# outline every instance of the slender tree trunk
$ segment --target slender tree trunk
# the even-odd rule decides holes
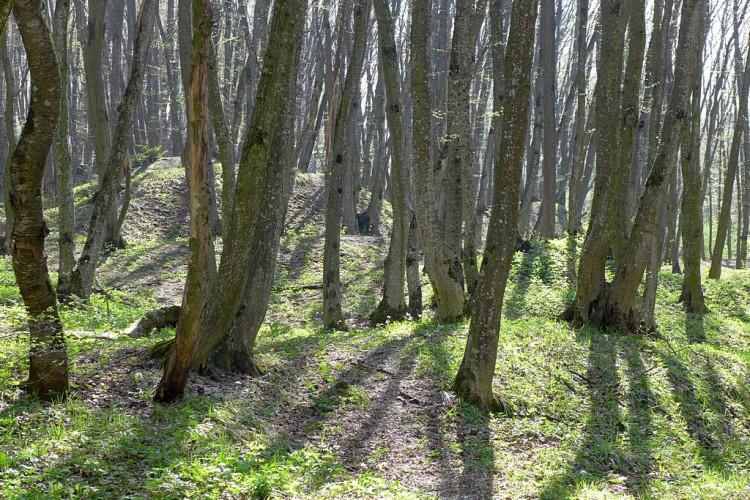
[[[496,411],[500,409],[500,405],[492,393],[492,382],[496,366],[497,350],[504,294],[516,240],[519,194],[525,139],[528,122],[528,112],[537,0],[513,0],[510,29],[505,60],[505,93],[502,103],[497,95],[494,101],[494,113],[503,112],[503,123],[498,156],[495,163],[496,178],[505,182],[495,182],[492,214],[489,223],[488,237],[464,355],[454,383],[454,388],[459,395],[482,409]],[[496,9],[492,9],[492,15],[502,14]],[[498,33],[493,29],[493,38],[497,41]]]
[[[175,332],[174,346],[154,396],[156,402],[169,403],[182,397],[187,381],[200,324],[200,315],[216,266],[210,223],[210,187],[208,179],[209,145],[210,138],[209,131],[207,76],[211,54],[211,44],[212,14],[210,0],[192,0],[193,39],[192,62],[190,85],[185,94],[189,97],[187,104],[188,125],[191,129],[188,153],[190,164],[188,169],[190,218],[190,233],[188,251],[188,270],[179,320]]]
[[[357,106],[355,102],[356,88],[359,84],[366,50],[367,33],[370,5],[369,1],[357,1],[354,7],[354,23],[355,29],[353,50],[350,57],[340,100],[336,112],[331,153],[327,178],[326,216],[323,281],[323,320],[326,327],[336,329],[346,329],[342,307],[342,289],[340,277],[340,240],[344,178],[344,169],[351,167],[344,164],[346,142],[346,132],[350,120],[355,118]]]
[[[374,8],[376,15],[378,28],[379,52],[382,62],[386,100],[386,117],[391,139],[391,165],[393,184],[393,223],[388,254],[384,266],[384,283],[382,300],[370,318],[375,323],[383,323],[390,319],[394,321],[402,319],[407,311],[404,295],[404,279],[406,275],[407,255],[409,248],[409,229],[410,211],[407,205],[410,180],[405,148],[403,107],[399,82],[398,55],[396,46],[393,21],[388,0],[374,0]]]
[[[10,195],[11,185],[10,181],[11,175],[12,155],[16,145],[15,118],[15,84],[13,70],[11,66],[8,50],[8,31],[10,30],[5,28],[5,23],[1,23],[4,29],[0,38],[0,61],[2,64],[5,87],[5,94],[3,97],[5,103],[4,124],[6,130],[7,142],[7,155],[5,159],[5,168],[3,173],[5,178],[4,187],[4,203],[6,223],[5,247],[9,253],[12,245],[12,233],[14,216],[12,204],[10,200]],[[10,11],[12,7],[12,3],[8,3],[5,7]],[[4,11],[0,10],[0,16],[2,16]]]
[[[574,126],[573,149],[573,158],[568,200],[569,204],[568,211],[568,224],[567,228],[568,234],[573,235],[577,234],[581,225],[579,208],[580,203],[579,194],[583,174],[585,159],[585,147],[587,142],[585,126],[586,118],[586,87],[587,83],[586,72],[587,51],[586,47],[588,16],[588,0],[578,0],[577,33],[576,46],[577,68],[576,83],[577,103]]]
[[[56,134],[55,149],[55,157],[56,165],[59,171],[58,181],[59,201],[59,258],[58,281],[68,279],[75,265],[75,227],[73,190],[74,181],[71,169],[71,160],[68,123],[69,117],[68,88],[68,36],[67,32],[70,8],[70,0],[57,0],[53,24],[55,49],[61,77],[61,100],[60,117]],[[63,289],[68,285],[63,283]]]
[[[73,295],[86,299],[90,297],[98,262],[105,240],[106,222],[116,198],[116,189],[119,184],[128,149],[133,124],[132,120],[135,107],[140,97],[143,84],[145,67],[150,43],[153,35],[158,1],[152,0],[144,0],[137,25],[132,62],[127,86],[119,110],[117,126],[105,172],[101,179],[99,192],[90,221],[86,243],[68,282],[70,289],[61,289],[58,285],[58,295],[62,298],[67,298]]]
[[[31,94],[27,120],[12,156],[11,165],[11,202],[14,214],[12,255],[14,272],[28,315],[31,343],[29,378],[25,385],[27,391],[37,393],[41,399],[47,400],[64,396],[68,389],[68,359],[62,324],[58,314],[56,298],[50,280],[44,252],[44,240],[49,231],[44,216],[41,190],[45,163],[54,139],[60,113],[61,87],[60,75],[50,30],[37,0],[16,0],[13,12],[25,47],[31,80]]]
[[[541,40],[540,61],[542,93],[543,133],[542,190],[542,201],[539,214],[540,222],[540,238],[545,241],[555,237],[555,210],[556,192],[557,144],[555,111],[556,107],[556,81],[555,20],[554,0],[541,0],[540,15],[540,36]]]
[[[210,106],[213,129],[217,144],[222,165],[221,171],[222,179],[222,194],[221,198],[222,210],[222,227],[224,240],[228,237],[228,218],[231,216],[235,185],[235,149],[227,123],[227,119],[222,102],[220,83],[218,79],[218,66],[216,62],[216,52],[211,38],[210,49],[208,79],[209,106]]]
[[[709,278],[720,280],[724,248],[728,236],[730,224],[730,215],[734,183],[738,169],[740,148],[742,144],[742,137],[744,130],[744,123],[746,119],[748,110],[748,96],[750,89],[750,49],[748,51],[740,93],[739,104],[729,155],[724,186],[715,242],[709,274]],[[731,250],[731,240],[729,246]]]

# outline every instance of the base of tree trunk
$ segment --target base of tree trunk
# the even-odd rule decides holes
[[[706,314],[710,312],[704,301],[702,297],[698,300],[694,301],[691,292],[687,288],[683,286],[680,297],[678,298],[678,302],[683,304],[683,308],[686,312],[690,313],[701,314]]]
[[[511,407],[499,398],[490,392],[484,391],[480,391],[476,384],[476,380],[469,374],[468,375],[461,369],[459,369],[452,388],[459,398],[471,404],[484,412],[495,413],[502,413],[512,417],[512,411]]]
[[[407,317],[408,309],[407,307],[399,308],[393,308],[387,305],[385,301],[381,300],[379,304],[369,317],[372,326],[382,325],[390,322],[403,320]]]
[[[259,377],[265,375],[265,371],[259,366],[252,354],[236,355],[239,354],[230,352],[226,349],[221,349],[212,356],[211,361],[214,366],[220,370],[229,373],[241,374],[253,377]]]
[[[655,325],[644,322],[639,311],[633,307],[626,311],[611,297],[611,283],[605,283],[598,297],[589,304],[587,314],[583,314],[580,306],[576,300],[570,304],[558,318],[562,321],[570,322],[574,328],[578,328],[588,325],[604,329],[609,329],[641,334],[655,332]]]
[[[119,235],[114,238],[107,238],[104,242],[104,248],[109,248],[113,250],[121,250],[127,248],[127,243],[122,235]]]
[[[64,345],[58,346],[53,345],[42,349],[42,353],[32,353],[30,362],[29,379],[22,384],[22,388],[27,392],[35,395],[42,401],[55,401],[65,399],[69,388],[67,350]]]

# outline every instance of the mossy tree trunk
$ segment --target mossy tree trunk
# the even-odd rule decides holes
[[[640,201],[634,223],[612,282],[603,287],[594,299],[589,302],[588,323],[634,331],[653,327],[641,323],[635,300],[648,260],[648,256],[657,240],[657,222],[666,197],[670,179],[676,166],[682,132],[689,110],[696,70],[695,60],[700,57],[702,49],[702,35],[700,27],[700,17],[704,15],[705,0],[683,0],[678,44],[675,59],[674,82],[661,130],[661,140]]]
[[[493,208],[488,225],[488,236],[474,304],[465,352],[454,383],[454,388],[458,395],[484,410],[496,411],[501,408],[492,391],[492,382],[495,369],[503,300],[516,240],[520,184],[528,119],[528,112],[538,0],[515,0],[512,7],[510,29],[504,66],[505,92],[502,101],[497,96],[494,100],[494,113],[502,113],[503,122],[498,153],[495,163],[495,178],[504,180],[494,184]],[[497,21],[493,21],[492,35],[496,47],[500,45]],[[503,15],[500,11],[492,10],[492,16]],[[501,88],[496,78],[496,88]]]
[[[436,178],[433,166],[430,160],[432,116],[429,83],[429,55],[428,51],[432,9],[429,1],[415,0],[412,4],[412,19],[419,19],[421,22],[412,23],[410,37],[411,81],[411,90],[413,105],[412,123],[415,194],[415,208],[426,267],[436,297],[438,318],[444,322],[454,322],[460,320],[465,315],[465,298],[460,276],[454,273],[439,230],[437,207]]]
[[[68,360],[62,325],[58,314],[56,297],[50,281],[44,250],[44,240],[49,231],[43,215],[42,185],[45,163],[54,139],[60,113],[61,85],[59,69],[49,28],[38,0],[16,0],[13,11],[26,52],[31,78],[31,97],[27,119],[11,159],[10,197],[14,215],[11,251],[15,276],[28,314],[31,343],[29,378],[24,387],[44,400],[62,396],[68,391]]]
[[[237,174],[233,211],[227,221],[230,225],[216,279],[202,310],[198,338],[191,366],[197,368],[205,364],[225,337],[243,304],[251,266],[268,265],[252,252],[256,238],[265,237],[261,218],[266,207],[280,207],[279,200],[284,194],[279,170],[288,167],[274,155],[285,155],[291,133],[291,120],[285,119],[295,104],[293,89],[296,82],[306,5],[305,0],[278,0],[274,5],[271,28],[251,120],[248,125]]]
[[[188,98],[187,106],[189,134],[188,155],[190,162],[188,170],[190,223],[190,231],[188,251],[188,270],[179,320],[175,332],[175,342],[161,380],[154,395],[154,401],[162,403],[169,403],[182,397],[187,381],[200,325],[200,316],[216,266],[210,223],[210,208],[211,198],[208,166],[210,145],[208,83],[209,61],[211,57],[211,33],[213,18],[210,0],[193,0],[192,9],[193,35],[190,85],[186,91]]]
[[[388,0],[373,0],[378,26],[379,52],[382,62],[386,102],[385,106],[388,128],[391,138],[391,165],[393,185],[392,195],[393,223],[388,253],[384,266],[384,283],[382,300],[370,318],[375,323],[383,323],[389,319],[394,320],[401,320],[407,311],[404,282],[408,249],[408,239],[410,212],[407,205],[409,185],[409,168],[407,161],[405,146],[403,109],[399,79],[399,60],[395,42],[394,25]]]
[[[595,117],[596,131],[596,168],[594,192],[588,231],[582,248],[578,271],[576,299],[564,315],[578,325],[588,322],[592,305],[605,288],[605,261],[608,251],[617,243],[613,241],[613,222],[617,212],[616,199],[612,194],[620,184],[619,180],[623,173],[619,171],[619,125],[621,116],[620,95],[624,53],[624,40],[627,17],[620,0],[603,0],[599,20],[599,29],[608,35],[601,38],[597,60],[597,78],[595,90],[596,113]]]
[[[680,300],[688,312],[699,313],[708,313],[704,298],[701,280],[701,247],[703,240],[702,200],[701,195],[700,127],[702,84],[702,59],[696,59],[696,78],[693,86],[690,121],[684,128],[681,147],[681,164],[683,183],[683,193],[681,205],[682,215],[683,264],[684,278]],[[705,41],[707,23],[702,19],[702,36]]]

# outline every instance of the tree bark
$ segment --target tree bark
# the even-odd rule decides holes
[[[190,366],[200,326],[200,314],[206,299],[207,290],[212,286],[211,278],[215,273],[216,263],[210,224],[210,187],[208,177],[209,147],[208,82],[209,62],[211,58],[211,32],[213,20],[210,0],[192,0],[193,41],[192,46],[192,63],[190,85],[186,92],[189,99],[187,103],[188,125],[191,129],[188,153],[190,164],[188,169],[190,218],[190,233],[188,251],[188,270],[179,318],[176,328],[174,346],[154,396],[156,402],[169,403],[181,398],[188,380]]]
[[[540,61],[542,92],[543,133],[542,190],[542,201],[539,214],[540,220],[540,238],[545,241],[555,237],[556,170],[557,166],[557,156],[556,119],[555,115],[556,105],[556,79],[555,18],[554,0],[541,0],[540,15],[540,36],[541,40]]]
[[[674,85],[669,100],[661,133],[661,142],[646,183],[632,230],[623,254],[622,262],[617,268],[611,286],[604,287],[595,305],[593,314],[588,317],[590,323],[634,331],[644,328],[650,329],[654,326],[641,324],[638,311],[635,307],[635,298],[648,261],[647,257],[656,240],[657,220],[664,202],[670,179],[676,166],[682,130],[685,120],[688,115],[696,68],[695,60],[702,53],[700,19],[704,14],[705,0],[683,0],[678,44],[675,59]]]
[[[463,288],[459,277],[453,272],[449,256],[445,252],[438,225],[435,173],[430,159],[431,141],[431,123],[432,117],[429,84],[429,69],[428,46],[431,15],[430,2],[425,0],[413,0],[412,5],[412,18],[421,21],[412,23],[410,36],[411,90],[413,105],[412,128],[413,138],[415,193],[415,206],[426,268],[437,300],[437,315],[442,322],[454,322],[460,320],[464,315],[465,302]]]
[[[140,97],[148,52],[154,29],[158,4],[155,0],[144,0],[137,24],[131,68],[126,89],[122,101],[118,107],[118,116],[117,125],[105,172],[101,179],[99,193],[91,216],[86,243],[68,282],[69,288],[58,288],[58,296],[66,299],[73,295],[86,299],[90,297],[98,262],[106,237],[105,231],[107,220],[116,200],[116,190],[120,180],[131,137],[133,113]]]
[[[28,315],[31,343],[29,378],[24,388],[46,400],[64,396],[68,389],[68,359],[62,325],[58,313],[55,294],[50,281],[44,250],[44,240],[49,231],[43,214],[42,183],[45,163],[54,139],[60,112],[61,88],[60,73],[50,32],[38,0],[16,0],[13,11],[26,51],[31,79],[31,96],[27,120],[12,156],[11,165],[11,202],[14,214],[12,255],[14,272]]]
[[[514,0],[512,9],[510,30],[505,61],[505,93],[504,100],[494,99],[494,113],[502,113],[503,123],[498,156],[495,163],[495,177],[504,181],[495,183],[492,213],[490,217],[487,242],[474,305],[465,352],[454,383],[454,388],[459,395],[484,410],[496,411],[502,408],[492,391],[492,382],[495,370],[499,332],[504,294],[516,241],[519,194],[525,140],[528,123],[528,111],[534,42],[534,33],[537,10],[537,0]],[[502,15],[494,9],[491,15]],[[497,40],[497,33],[493,31],[493,38]]]
[[[374,0],[374,7],[378,28],[379,52],[382,62],[386,100],[386,117],[391,139],[391,166],[393,185],[393,195],[391,201],[393,209],[393,222],[388,253],[384,265],[384,282],[382,299],[370,318],[376,324],[403,319],[407,311],[404,295],[405,290],[404,285],[409,238],[409,229],[410,211],[407,205],[409,186],[409,166],[405,148],[403,108],[399,80],[398,55],[396,46],[393,21],[388,0]]]
[[[69,141],[69,132],[68,73],[68,26],[70,7],[70,0],[57,0],[55,10],[53,26],[53,36],[58,64],[60,69],[61,82],[66,82],[61,85],[61,98],[60,117],[56,133],[55,150],[56,165],[59,172],[58,180],[59,204],[59,239],[58,243],[59,253],[58,281],[68,279],[75,265],[75,224],[74,197],[73,193],[74,181],[71,168],[71,157]],[[63,283],[63,289],[68,285]]]
[[[354,9],[354,45],[346,73],[340,101],[336,107],[336,117],[334,125],[331,153],[328,163],[326,209],[323,284],[323,322],[327,328],[346,330],[342,307],[342,289],[340,277],[340,241],[344,180],[346,136],[346,131],[350,120],[356,116],[355,87],[359,86],[365,53],[367,38],[367,27],[369,16],[370,4],[368,0],[357,0]]]
[[[191,367],[197,368],[205,364],[226,335],[242,305],[250,273],[250,265],[254,265],[253,244],[262,234],[262,217],[265,207],[277,207],[279,197],[283,196],[283,178],[280,174],[292,134],[291,121],[282,118],[293,112],[295,89],[306,2],[302,0],[277,0],[274,6],[270,33],[252,116],[248,126],[239,163],[233,212],[228,220],[230,227],[216,278],[201,312],[199,332]]]

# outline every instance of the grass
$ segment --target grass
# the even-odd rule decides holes
[[[130,249],[110,255],[100,274],[106,295],[96,294],[90,304],[61,308],[68,335],[73,389],[67,401],[44,405],[18,390],[27,368],[28,337],[9,259],[0,261],[0,494],[9,498],[453,498],[749,498],[750,489],[750,271],[724,270],[722,281],[704,283],[710,315],[686,315],[677,303],[682,278],[662,270],[656,307],[659,339],[590,329],[574,330],[554,319],[574,294],[574,264],[578,245],[564,240],[534,246],[529,254],[516,254],[506,297],[495,379],[495,391],[513,408],[513,416],[485,415],[452,396],[449,388],[462,355],[468,324],[439,325],[429,311],[418,320],[368,328],[362,320],[378,301],[384,248],[380,239],[343,239],[342,279],[345,283],[345,309],[353,327],[346,333],[320,328],[319,222],[305,221],[300,232],[289,232],[282,243],[282,258],[299,263],[279,269],[268,316],[259,337],[256,355],[268,374],[256,379],[232,375],[211,379],[193,375],[184,401],[172,407],[153,406],[151,396],[161,373],[156,363],[144,357],[149,346],[174,334],[169,328],[148,338],[134,339],[118,333],[164,298],[163,280],[178,282],[185,276],[177,241],[136,232]],[[144,277],[134,286],[125,280],[133,274]]]

